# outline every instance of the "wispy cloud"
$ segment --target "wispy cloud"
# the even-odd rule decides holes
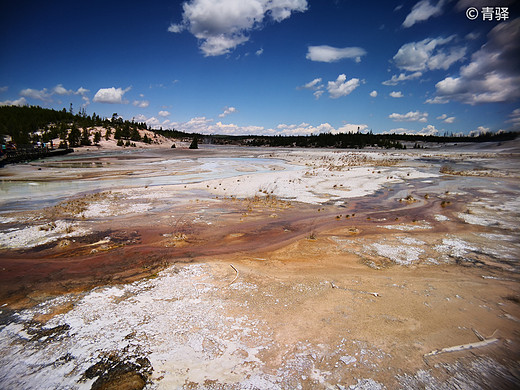
[[[510,113],[509,118],[506,122],[507,123],[512,123],[512,126],[513,130],[520,130],[520,108],[516,108],[518,109],[513,110],[511,114]]]
[[[312,61],[323,62],[328,62],[326,63],[335,62],[344,59],[348,58],[353,59],[357,62],[361,62],[361,57],[367,54],[365,50],[361,48],[357,47],[352,47],[338,48],[325,45],[319,46],[309,46],[306,58]]]
[[[323,87],[324,89],[324,85],[322,83],[322,78],[316,78],[311,81],[297,88],[298,89],[306,89],[313,90],[315,98],[318,99],[321,97],[324,92]]]
[[[407,16],[402,25],[403,27],[408,28],[419,22],[424,21],[432,17],[441,15],[443,11],[442,8],[444,6],[445,0],[439,0],[436,5],[432,5],[429,0],[422,0],[415,4],[411,11]]]
[[[149,105],[150,104],[149,101],[145,100],[134,100],[132,104],[137,107],[142,108],[147,108]]]
[[[427,122],[428,114],[427,112],[411,111],[409,113],[403,114],[393,113],[389,115],[389,119],[391,119],[395,121],[410,121]]]
[[[443,114],[439,116],[435,119],[441,120],[445,123],[451,124],[452,122],[453,124],[456,118],[454,117],[448,117],[447,114]]]
[[[316,78],[311,81],[307,83],[301,87],[299,88],[308,89],[315,89],[320,88],[321,82],[322,82],[322,78]]]
[[[392,76],[390,80],[385,80],[387,81],[382,82],[383,85],[392,86],[398,85],[401,81],[402,82],[409,80],[412,80],[418,78],[422,76],[422,72],[417,71],[410,74],[400,73],[399,76],[395,75]]]
[[[229,115],[230,114],[237,112],[237,109],[234,107],[225,107],[223,112],[220,114],[219,115],[220,118],[223,118]]]

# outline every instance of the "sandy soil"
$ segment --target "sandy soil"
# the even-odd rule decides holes
[[[432,388],[511,389],[519,386],[520,296],[518,259],[520,252],[520,195],[516,168],[519,156],[516,144],[486,145],[486,149],[466,148],[398,153],[206,148],[194,157],[185,150],[170,158],[158,152],[126,156],[84,156],[13,167],[2,173],[12,186],[5,195],[0,222],[0,346],[0,388],[46,388],[255,389],[401,389]],[[46,183],[42,198],[23,201],[23,209],[8,211],[13,193],[25,182]],[[76,183],[100,179],[115,180],[95,191],[90,185],[60,196],[62,190],[52,184],[65,180]],[[480,342],[479,337],[490,342],[485,346],[427,356],[433,350]],[[135,176],[157,180],[151,184],[131,182]],[[164,183],[165,171],[178,182]],[[102,163],[98,170],[88,164]],[[439,172],[449,164],[449,173]]]

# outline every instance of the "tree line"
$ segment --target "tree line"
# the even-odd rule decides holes
[[[404,143],[415,143],[413,147],[420,148],[423,142],[436,143],[451,143],[505,141],[515,139],[519,133],[513,132],[487,133],[474,136],[394,134],[353,133],[323,133],[304,136],[263,136],[253,135],[241,136],[219,135],[206,135],[184,132],[174,129],[150,129],[146,123],[124,120],[115,113],[109,118],[104,118],[94,113],[89,116],[83,108],[75,115],[71,105],[69,111],[64,108],[60,111],[33,106],[0,106],[0,137],[7,135],[18,145],[27,145],[39,142],[45,143],[59,137],[61,147],[74,147],[99,143],[103,136],[107,140],[112,138],[117,140],[117,146],[135,146],[135,142],[153,143],[153,139],[147,135],[141,136],[139,130],[148,130],[170,139],[197,140],[197,143],[221,145],[262,146],[275,147],[344,148],[358,148],[373,147],[403,149],[407,147]],[[100,126],[105,129],[104,134],[99,131]]]
[[[440,136],[411,134],[393,134],[353,133],[342,133],[338,134],[322,133],[316,135],[296,136],[286,136],[282,135],[268,136],[246,135],[242,136],[220,135],[204,135],[196,133],[187,133],[173,129],[169,130],[151,130],[165,137],[173,139],[191,139],[198,138],[199,142],[207,144],[270,147],[292,147],[315,148],[361,148],[370,147],[402,149],[406,149],[406,143],[413,144],[413,148],[422,148],[424,143],[456,143],[502,141],[515,139],[519,134],[514,132],[487,133],[476,136],[464,136],[444,135]]]

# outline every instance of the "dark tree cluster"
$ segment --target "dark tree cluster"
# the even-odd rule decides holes
[[[100,143],[101,133],[92,129],[97,126],[106,128],[105,139],[109,140],[113,133],[116,139],[123,139],[127,141],[140,141],[148,143],[153,141],[145,135],[142,140],[139,130],[148,130],[146,123],[142,122],[125,121],[115,113],[110,119],[101,117],[95,113],[89,116],[84,108],[80,109],[78,114],[74,114],[72,104],[67,112],[65,108],[60,111],[42,108],[38,106],[0,106],[0,136],[10,136],[15,144],[21,146],[27,146],[39,142],[45,143],[56,138],[61,138],[60,147],[68,147],[87,146]],[[90,140],[92,135],[94,139]]]
[[[256,136],[252,135],[242,136],[214,135],[204,135],[193,133],[187,133],[173,129],[169,130],[160,129],[151,131],[168,138],[189,141],[197,138],[199,142],[220,145],[235,145],[265,147],[291,147],[314,148],[351,148],[358,149],[368,147],[402,149],[406,149],[406,143],[413,144],[413,148],[422,148],[425,143],[456,143],[502,141],[515,139],[519,133],[512,132],[490,133],[482,134],[476,137],[468,136],[455,136],[446,134],[441,136],[410,134],[393,134],[353,133],[342,133],[338,134],[326,133],[304,136]]]

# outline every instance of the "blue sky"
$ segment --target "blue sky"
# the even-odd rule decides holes
[[[325,132],[371,131],[375,133],[402,132],[427,134],[464,133],[483,131],[520,130],[520,9],[512,0],[414,0],[398,1],[308,0],[198,0],[131,3],[119,1],[47,2],[21,0],[1,5],[0,19],[2,58],[0,65],[0,105],[35,105],[58,109],[73,107],[108,117],[116,113],[127,119],[145,121],[152,126],[204,133],[237,134],[307,134]],[[471,21],[465,13],[469,7],[475,7],[477,17]],[[482,7],[493,7],[493,13],[485,13]]]

